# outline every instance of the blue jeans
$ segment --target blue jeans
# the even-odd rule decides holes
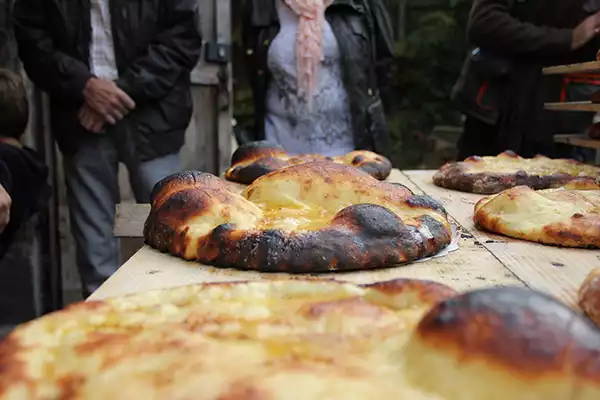
[[[132,189],[138,203],[149,203],[151,190],[156,183],[167,175],[181,171],[179,152],[145,162],[137,162],[134,156],[120,150],[118,140],[111,134],[90,134],[84,138],[80,148],[76,154],[65,156],[63,161],[71,228],[75,241],[77,266],[81,278],[83,294],[86,298],[117,270],[120,264],[119,242],[113,235],[116,205],[120,199],[118,176],[119,162],[123,162],[128,170]]]

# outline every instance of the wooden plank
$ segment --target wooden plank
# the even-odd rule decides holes
[[[565,65],[548,67],[543,69],[542,71],[544,75],[561,74],[586,73],[600,72],[600,61],[591,61],[589,62],[580,63]]]
[[[513,285],[524,285],[509,271],[480,243],[476,242],[470,233],[461,232],[460,249],[443,257],[403,266],[381,270],[356,272],[313,275],[293,275],[298,278],[319,276],[325,279],[333,279],[357,282],[374,282],[400,278],[409,278],[428,279],[447,284],[459,290],[467,290],[490,286]],[[153,289],[205,282],[290,278],[289,274],[275,274],[217,268],[184,261],[145,246],[116,272],[90,299],[99,299]],[[401,183],[420,193],[419,189],[399,171],[393,170],[390,181]]]
[[[217,173],[221,174],[230,166],[231,158],[231,146],[233,111],[232,103],[233,99],[232,66],[230,62],[220,68],[221,79],[216,101],[217,107],[217,160]],[[222,44],[231,45],[231,6],[230,1],[215,0],[215,28],[216,42]]]
[[[508,238],[483,232],[476,229],[472,220],[473,208],[476,202],[484,196],[448,190],[435,186],[431,179],[434,171],[405,171],[406,175],[420,188],[426,193],[442,202],[450,215],[454,218],[503,264],[528,286],[548,293],[572,306],[576,303],[577,290],[589,272],[600,264],[600,250],[568,249],[542,245]]]
[[[548,110],[555,111],[562,111],[585,112],[600,112],[600,104],[594,103],[590,101],[583,101],[581,102],[567,102],[549,103],[545,103],[544,107]]]
[[[148,290],[185,285],[194,283],[251,280],[283,279],[292,277],[313,279],[317,276],[321,278],[364,283],[383,281],[400,278],[426,279],[443,283],[462,291],[492,286],[524,285],[488,251],[482,245],[475,245],[470,235],[466,235],[461,241],[459,250],[444,257],[404,266],[382,270],[347,273],[299,275],[264,273],[217,268],[185,261],[157,251],[146,246],[139,251],[126,263],[99,289],[89,299],[100,299]]]
[[[143,237],[143,227],[146,219],[150,211],[150,204],[122,203],[116,205],[116,213],[115,224],[113,232],[113,236],[120,238],[139,238]]]
[[[594,149],[600,149],[600,140],[590,138],[590,137],[584,134],[562,134],[560,135],[554,135],[554,142],[558,143],[562,143],[570,145],[575,146]]]

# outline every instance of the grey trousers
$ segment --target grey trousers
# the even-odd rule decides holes
[[[120,199],[118,176],[119,161],[124,163],[128,170],[132,189],[138,203],[148,203],[153,186],[161,179],[181,169],[179,152],[145,162],[136,162],[135,157],[121,150],[116,136],[107,133],[87,135],[77,153],[63,158],[71,227],[76,246],[76,257],[78,270],[81,278],[83,296],[87,297],[117,270],[120,264],[118,240],[113,237],[113,233],[116,205]]]

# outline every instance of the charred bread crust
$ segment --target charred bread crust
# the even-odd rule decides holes
[[[495,194],[507,189],[517,186],[527,186],[535,190],[560,187],[575,179],[582,179],[582,176],[575,176],[562,173],[557,173],[550,175],[538,175],[524,171],[519,171],[515,173],[499,173],[490,171],[474,172],[475,165],[484,163],[484,158],[477,156],[472,156],[461,162],[453,162],[445,164],[434,174],[433,179],[434,184],[440,187],[465,192],[480,194]],[[506,151],[497,156],[516,159],[521,157],[511,151]],[[586,165],[577,160],[560,160],[575,166]],[[537,156],[533,159],[548,159],[543,156]],[[594,182],[597,177],[586,177]]]
[[[310,154],[294,156],[288,155],[280,145],[267,141],[257,141],[240,146],[233,154],[230,167],[225,174],[226,179],[237,183],[250,184],[257,178],[285,167],[313,161],[330,161],[353,166],[380,180],[385,180],[391,173],[392,165],[388,158],[372,152],[358,150],[339,157],[328,157]]]
[[[252,196],[258,184],[264,185],[267,180],[289,182],[297,178],[297,184],[305,193],[310,192],[313,179],[322,187],[336,178],[344,185],[357,185],[356,190],[364,193],[376,192],[385,197],[384,201],[412,212],[417,210],[417,215],[408,225],[394,212],[382,205],[364,203],[350,205],[338,211],[326,226],[314,230],[292,231],[262,228],[259,223],[242,229],[238,226],[253,218],[260,221],[260,212],[252,202],[228,190],[223,181],[209,174],[197,172],[184,172],[172,175],[159,182],[152,198],[151,210],[144,227],[145,242],[152,247],[185,259],[216,266],[271,272],[303,273],[359,270],[389,267],[435,255],[450,243],[452,234],[445,210],[438,202],[426,196],[415,195],[406,187],[378,181],[354,168],[327,162],[293,166],[261,178],[246,189],[246,196]],[[189,222],[197,218],[217,221],[208,233],[194,236]],[[336,195],[333,187],[330,193],[324,193],[322,201]]]
[[[548,295],[525,288],[504,287],[477,290],[448,299],[437,304],[422,318],[407,346],[406,362],[413,381],[446,398],[461,398],[460,391],[469,390],[469,399],[496,399],[514,398],[500,388],[515,385],[523,386],[524,391],[516,391],[516,398],[546,398],[543,394],[553,398],[595,398],[600,392],[600,332],[593,323]],[[468,390],[455,382],[472,382]],[[557,395],[556,390],[566,391]],[[532,393],[537,393],[532,397],[527,397]]]

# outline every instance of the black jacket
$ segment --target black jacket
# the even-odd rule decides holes
[[[0,260],[2,258],[12,243],[22,224],[26,223],[32,216],[42,210],[50,195],[50,189],[47,183],[48,170],[35,151],[26,147],[20,148],[0,142],[0,182],[10,196],[12,201],[9,224],[0,235]]]
[[[130,127],[131,142],[142,161],[175,152],[183,145],[185,130],[191,117],[193,107],[190,90],[190,73],[199,59],[202,43],[199,27],[197,0],[148,0],[122,1],[110,0],[110,7],[116,60],[120,78],[116,82],[136,103],[136,109],[119,124]],[[52,127],[53,133],[62,151],[69,153],[77,150],[77,138],[87,134],[78,122],[77,113],[84,100],[83,87],[91,75],[89,68],[89,46],[91,38],[90,7],[89,0],[17,0],[14,9],[15,32],[19,48],[19,55],[31,80],[50,95]]]
[[[326,12],[326,17],[337,39],[342,57],[342,68],[346,89],[349,93],[353,124],[355,144],[357,149],[373,150],[385,154],[389,149],[389,134],[379,88],[386,85],[389,63],[393,59],[395,42],[389,16],[383,0],[335,0]],[[266,113],[266,94],[271,77],[267,65],[267,61],[269,45],[279,32],[279,22],[274,0],[246,0],[244,10],[243,35],[247,69],[252,87],[255,114],[254,129],[248,140],[261,140],[265,137],[264,124]]]
[[[463,112],[488,124],[498,126],[497,146],[500,150],[509,149],[519,152],[527,143],[538,144],[540,149],[552,144],[553,128],[561,114],[543,110],[543,101],[558,101],[562,76],[543,77],[542,67],[594,60],[598,45],[596,40],[576,51],[571,50],[573,28],[598,8],[592,1],[579,0],[475,0],[469,19],[468,34],[470,44],[481,49],[480,61],[473,62],[473,58],[468,59],[453,94],[456,102]]]

